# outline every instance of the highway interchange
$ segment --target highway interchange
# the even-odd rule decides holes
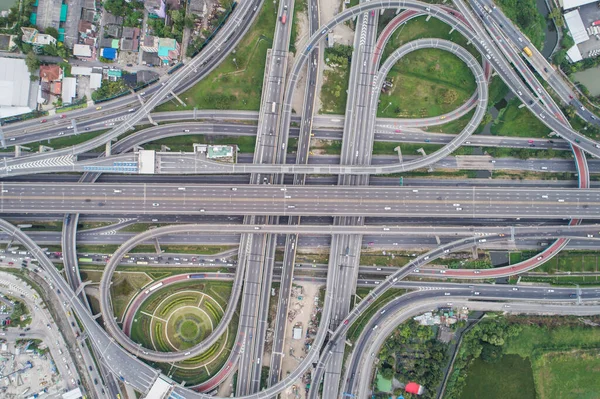
[[[356,379],[350,377],[366,362],[370,350],[354,351],[343,376],[342,356],[346,330],[389,287],[404,286],[401,280],[411,273],[441,277],[478,279],[509,276],[531,270],[555,255],[574,238],[586,243],[600,238],[600,225],[579,224],[581,219],[596,220],[600,214],[600,191],[588,187],[590,170],[583,151],[598,157],[600,145],[570,128],[557,105],[520,58],[522,35],[496,10],[489,17],[479,13],[480,3],[470,2],[476,13],[460,0],[454,0],[455,9],[411,1],[374,0],[345,10],[320,28],[316,11],[311,12],[311,35],[303,49],[297,52],[293,65],[287,69],[290,27],[278,19],[259,113],[200,111],[186,114],[185,118],[258,120],[258,127],[219,123],[211,125],[214,132],[257,135],[257,145],[252,163],[228,165],[200,160],[189,154],[164,154],[162,160],[182,165],[165,173],[230,175],[213,177],[218,184],[192,183],[184,176],[175,183],[142,183],[143,178],[110,183],[93,183],[100,175],[86,173],[79,183],[48,184],[14,180],[1,182],[0,211],[4,214],[65,215],[62,242],[69,286],[32,238],[2,219],[0,228],[27,247],[53,281],[62,290],[87,331],[111,393],[117,395],[116,378],[146,394],[160,373],[135,357],[168,362],[190,359],[217,341],[242,298],[238,341],[252,345],[243,353],[232,351],[226,372],[220,373],[204,389],[211,389],[238,365],[237,398],[270,398],[290,386],[309,369],[313,368],[310,397],[317,397],[323,377],[323,397],[338,397],[342,391],[360,395],[371,375],[367,366]],[[131,248],[154,237],[194,232],[241,236],[230,304],[220,324],[205,340],[184,353],[142,350],[123,333],[112,317],[105,319],[106,331],[97,324],[82,296],[75,295],[80,283],[76,260],[77,214],[153,216],[167,215],[200,217],[246,215],[243,223],[178,224],[158,228],[126,239],[109,261],[101,282],[102,315],[113,314],[109,291],[112,272]],[[579,188],[537,186],[524,188],[482,186],[387,187],[375,186],[376,175],[414,170],[438,163],[462,145],[531,147],[527,141],[470,137],[487,111],[487,66],[493,68],[525,105],[563,140],[538,142],[539,148],[573,149]],[[76,157],[111,141],[148,117],[155,106],[208,74],[239,42],[262,3],[246,1],[238,6],[214,40],[192,61],[138,96],[127,96],[106,104],[102,110],[87,109],[73,113],[73,118],[84,118],[81,128],[103,128],[108,115],[115,118],[107,132],[74,147],[10,158],[0,162],[0,174],[27,179],[31,174],[78,170]],[[375,120],[380,87],[391,66],[404,55],[421,48],[438,48],[454,53],[470,67],[477,82],[477,93],[445,122],[476,108],[471,120],[460,134],[452,137],[426,133],[418,128],[442,123],[437,117],[396,125],[394,121]],[[260,358],[263,351],[269,293],[272,281],[281,280],[284,298],[293,278],[295,247],[308,236],[330,235],[331,256],[325,283],[327,294],[320,325],[313,347],[290,375],[279,374],[281,358],[272,360],[268,388],[260,391]],[[447,302],[436,297],[444,290],[455,290],[456,297],[478,297],[477,306],[487,309],[510,306],[487,303],[484,299],[509,300],[522,312],[599,313],[594,305],[582,307],[579,302],[594,302],[600,295],[597,289],[576,291],[578,304],[573,306],[572,290],[521,289],[469,288],[441,283],[440,288],[406,295],[388,305],[389,327],[420,310]],[[342,118],[312,117],[323,36],[334,26],[355,17],[357,24],[346,115]],[[465,35],[486,58],[482,68],[467,51],[452,43],[436,39],[413,41],[399,48],[380,66],[381,50],[376,52],[378,9],[402,9],[434,16]],[[370,234],[389,239],[446,237],[445,241],[376,283],[367,297],[350,310],[349,299],[358,282],[360,246]],[[427,263],[452,252],[506,241],[557,239],[535,258],[507,267],[479,270],[428,270]],[[429,155],[397,162],[385,157],[379,164],[372,156],[372,146],[375,140],[441,143],[445,147]],[[112,154],[93,162],[136,159],[125,152],[153,139],[183,134],[187,124],[149,128],[112,145]],[[11,145],[53,137],[63,128],[60,120],[47,129],[34,120],[3,128],[3,143]],[[342,140],[342,156],[316,164],[308,162],[310,134]],[[554,225],[470,227],[490,218],[548,220],[571,219],[570,225]],[[540,74],[565,103],[574,103],[581,117],[592,122],[592,115],[573,99],[573,93],[556,73]],[[304,109],[300,118],[292,116],[291,99],[304,66],[309,66]],[[466,226],[434,227],[395,223],[393,218],[442,218],[466,222]],[[275,274],[274,253],[278,235],[286,235],[283,267]],[[288,138],[294,134],[299,136],[298,152],[291,163],[286,164]],[[277,312],[276,334],[284,336],[287,309],[280,301]],[[315,174],[338,175],[327,185],[303,185]],[[176,385],[173,396],[188,398],[208,396]],[[330,225],[305,224],[305,217],[335,217]],[[372,341],[368,327],[359,342],[381,345],[383,331]],[[281,1],[277,15],[293,9],[293,2]],[[536,51],[533,62],[539,71],[547,67]],[[132,114],[123,109],[133,101],[143,102]],[[495,38],[501,33],[516,43],[516,48]],[[570,303],[564,306],[535,304],[545,300]],[[156,120],[181,118],[185,115],[156,115]],[[368,216],[378,218],[381,224],[365,224]],[[290,129],[291,122],[300,120],[300,129]],[[241,183],[231,181],[244,174]],[[500,33],[499,25],[511,27]],[[295,174],[290,182],[284,174]],[[190,123],[205,133],[206,128]],[[312,128],[319,122],[325,129]]]

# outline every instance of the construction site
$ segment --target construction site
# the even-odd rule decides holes
[[[47,347],[42,341],[34,339],[17,339],[12,341],[8,339],[0,339],[0,397],[8,399],[17,398],[34,398],[46,394],[56,394],[62,392],[62,380]]]

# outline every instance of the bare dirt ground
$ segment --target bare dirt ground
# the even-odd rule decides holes
[[[290,296],[290,309],[288,315],[288,323],[284,346],[284,354],[282,368],[282,376],[286,376],[289,372],[293,371],[305,356],[307,352],[305,343],[306,343],[307,328],[311,327],[311,320],[314,320],[317,309],[320,311],[321,304],[314,300],[318,298],[320,285],[306,282],[299,284],[294,284],[292,292]],[[281,399],[296,399],[305,398],[306,394],[305,390],[306,382],[298,380],[293,386],[282,392]],[[296,340],[292,339],[293,329],[296,325],[301,326],[302,330],[302,339]]]

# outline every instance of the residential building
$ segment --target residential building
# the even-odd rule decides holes
[[[73,47],[73,55],[80,58],[91,58],[92,56],[92,50],[91,46],[83,44],[75,44]]]
[[[159,38],[158,54],[159,58],[163,61],[163,63],[167,64],[171,61],[176,61],[179,59],[180,51],[180,46],[178,42],[174,39],[170,38]]]
[[[164,0],[145,0],[144,5],[149,14],[149,17],[154,18],[165,18],[166,14],[166,8]]]
[[[139,47],[139,42],[140,32],[139,28],[124,27],[121,41],[120,45],[120,49],[124,51],[132,51],[137,52]]]
[[[40,93],[44,103],[50,102],[50,96],[61,96],[62,92],[62,86],[63,72],[61,68],[57,65],[41,65],[39,73],[41,82],[40,87],[41,93]]]
[[[159,42],[159,38],[156,36],[145,35],[144,39],[140,48],[143,51],[147,53],[157,53],[158,51]]]
[[[56,44],[56,39],[52,36],[47,34],[43,34],[39,33],[37,29],[29,27],[21,27],[22,33],[23,33],[22,37],[22,41],[29,44],[36,46],[42,47],[49,44]]]

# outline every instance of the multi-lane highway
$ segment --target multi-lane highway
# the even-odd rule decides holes
[[[287,186],[268,185],[248,186],[206,186],[155,184],[151,185],[141,184],[67,184],[56,186],[34,183],[1,183],[0,213],[101,213],[122,214],[126,213],[163,214],[282,215],[376,216],[391,217],[395,216],[464,218],[469,219],[483,218],[530,217],[545,219],[566,218],[580,218],[597,219],[600,214],[600,191],[596,189],[581,190],[575,189],[531,189],[525,190],[518,188],[422,188],[416,189],[401,187]]]
[[[600,191],[589,188],[589,167],[583,151],[599,156],[600,145],[570,128],[559,107],[524,63],[520,54],[522,35],[499,11],[475,13],[461,0],[454,0],[456,9],[413,1],[373,0],[341,12],[318,30],[315,11],[306,46],[298,52],[286,80],[286,68],[293,3],[280,1],[274,42],[265,76],[260,113],[219,112],[188,112],[188,117],[258,119],[258,127],[228,124],[158,126],[130,136],[113,146],[114,155],[152,140],[207,128],[236,135],[257,134],[257,144],[252,163],[228,165],[203,159],[195,154],[157,154],[157,173],[240,174],[244,176],[177,178],[178,183],[136,184],[146,176],[126,177],[117,184],[60,184],[5,182],[1,184],[0,203],[1,213],[52,214],[74,213],[64,220],[63,244],[70,289],[31,239],[2,220],[0,226],[25,244],[65,293],[91,338],[100,361],[110,372],[145,393],[159,374],[110,340],[72,290],[80,283],[76,267],[77,213],[155,217],[216,217],[207,224],[162,227],[128,239],[109,261],[101,283],[103,315],[112,313],[108,289],[113,271],[130,248],[153,237],[181,233],[222,234],[227,241],[242,234],[231,301],[221,322],[207,339],[185,352],[162,353],[143,349],[128,339],[110,317],[105,318],[106,330],[127,350],[152,361],[177,361],[196,356],[217,340],[235,310],[244,286],[237,343],[246,347],[245,353],[233,351],[225,369],[204,388],[211,388],[238,364],[237,395],[250,398],[270,398],[288,387],[316,361],[310,397],[317,397],[322,374],[327,369],[322,397],[337,397],[342,368],[343,343],[348,326],[363,314],[369,304],[411,272],[430,277],[479,279],[513,275],[528,271],[557,254],[573,238],[594,243],[600,233],[597,225],[577,226],[581,218],[597,219],[600,212]],[[33,173],[89,170],[122,172],[138,161],[136,153],[77,161],[76,156],[112,140],[149,116],[153,107],[213,69],[243,36],[261,3],[240,3],[216,37],[197,58],[138,97],[143,104],[130,114],[122,108],[133,96],[108,103],[102,110],[73,111],[73,117],[82,117],[81,128],[97,128],[99,124],[117,124],[110,131],[71,148],[4,159],[0,166],[2,176],[28,175]],[[275,274],[274,255],[277,234],[290,234],[286,241],[275,349],[285,334],[285,304],[293,273],[295,250],[308,235],[332,235],[326,299],[320,327],[311,349],[295,370],[285,377],[279,375],[281,357],[274,356],[269,388],[258,392],[271,281]],[[441,117],[404,121],[375,120],[381,85],[393,64],[410,52],[425,48],[436,48],[452,52],[462,59],[474,74],[478,91],[444,121]],[[452,187],[456,182],[428,187],[375,187],[384,180],[375,178],[369,187],[370,175],[401,172],[432,166],[494,170],[515,167],[543,171],[578,171],[580,189],[564,187],[490,187],[498,183]],[[318,60],[316,47],[333,27],[354,17],[358,17],[345,118],[319,117],[329,129],[311,129]],[[471,137],[487,109],[487,80],[492,67],[524,104],[564,141]],[[349,295],[358,282],[360,247],[373,234],[382,245],[386,239],[428,240],[445,237],[435,249],[414,258],[405,268],[389,272],[357,306],[349,310]],[[427,263],[452,252],[514,240],[545,240],[559,238],[536,257],[508,267],[480,270],[445,270],[426,268]],[[483,69],[468,52],[450,42],[437,39],[418,40],[397,48],[379,69],[379,58],[387,39],[402,21],[418,14],[431,14],[463,34],[482,53]],[[444,159],[461,145],[489,145],[567,149],[566,143],[574,148],[575,170],[555,160],[523,163],[488,158]],[[403,142],[430,142],[444,144],[444,148],[422,158],[407,157],[396,162],[389,158],[372,158],[372,144],[375,139]],[[575,105],[586,120],[596,120],[578,103],[569,88],[535,53],[530,62],[565,102]],[[494,293],[444,285],[444,289],[456,289],[456,294],[514,299],[564,299],[539,289]],[[488,228],[420,225],[410,227],[404,220],[444,218],[451,223],[487,223],[494,218],[518,218],[525,226],[500,225]],[[8,129],[9,144],[57,133],[63,123],[56,120],[48,130],[29,121]],[[342,156],[308,158],[311,130],[318,137],[342,139]],[[441,124],[465,114],[475,107],[472,119],[458,136],[432,135],[417,128]],[[292,97],[303,67],[308,66],[305,111],[300,120],[292,118]],[[377,43],[378,10],[385,8],[408,9],[402,17],[394,18]],[[298,155],[291,165],[285,164],[291,120],[300,122]],[[331,174],[339,177],[306,180],[328,182],[329,186],[302,185],[306,177],[298,175],[288,184],[284,174]],[[321,225],[298,224],[300,215],[330,217]],[[569,226],[526,226],[533,222],[572,219]],[[343,389],[354,393],[357,384],[365,387],[368,371]],[[183,397],[204,397],[179,386],[174,391]],[[235,222],[223,224],[217,215],[231,215]],[[365,217],[376,217],[378,225],[365,224]],[[276,222],[279,216],[290,217],[288,225]],[[98,175],[86,175],[83,181],[93,182]],[[472,0],[472,8],[479,11],[481,4]],[[225,180],[227,185],[204,185]],[[242,225],[236,216],[247,215]],[[411,295],[401,300],[412,304]],[[414,295],[437,296],[432,292]],[[357,367],[353,356],[350,369]],[[116,121],[105,122],[109,114]]]

